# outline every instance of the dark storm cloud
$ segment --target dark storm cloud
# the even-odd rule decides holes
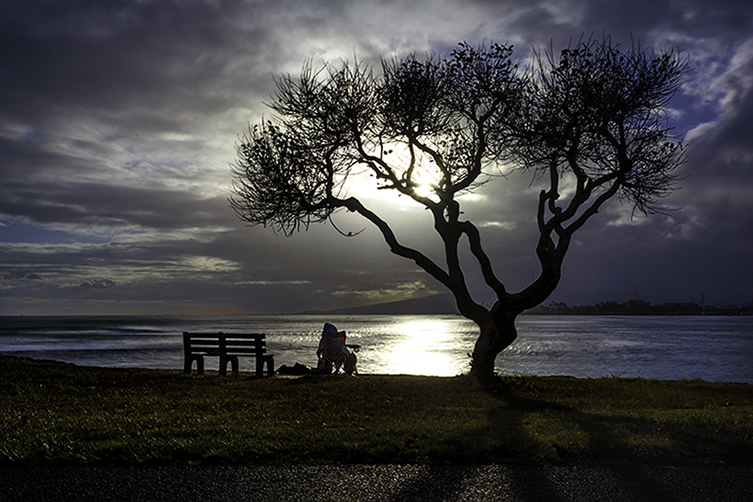
[[[653,301],[674,301],[706,291],[721,301],[748,301],[753,287],[750,261],[747,257],[752,232],[753,146],[748,138],[753,120],[753,10],[749,1],[640,1],[636,2],[496,0],[456,1],[190,1],[12,0],[0,6],[0,218],[0,297],[4,313],[88,310],[95,312],[293,311],[413,297],[443,291],[438,284],[404,260],[391,255],[373,227],[348,215],[336,215],[337,224],[362,235],[346,240],[327,224],[287,239],[260,228],[249,229],[236,220],[227,203],[235,141],[246,125],[258,121],[274,88],[273,75],[297,71],[308,57],[316,63],[354,57],[371,62],[416,50],[448,53],[461,39],[474,43],[493,40],[514,42],[522,59],[530,56],[530,46],[562,47],[572,38],[606,33],[625,45],[635,40],[688,53],[693,68],[672,120],[692,141],[680,189],[665,202],[679,211],[631,221],[628,209],[613,203],[581,233],[566,263],[566,277],[553,299],[571,302],[630,299],[636,293]],[[478,196],[464,201],[466,214],[479,225],[499,273],[512,289],[524,286],[536,270],[533,216],[537,191],[523,174],[486,185]],[[422,219],[401,203],[383,210],[403,240],[439,258],[438,242]],[[480,283],[476,269],[468,269],[469,278]]]
[[[204,199],[195,194],[162,188],[132,187],[121,187],[98,183],[86,183],[68,184],[62,182],[44,186],[31,186],[19,183],[7,183],[2,191],[7,194],[0,202],[0,213],[10,216],[24,217],[33,222],[45,224],[88,225],[114,227],[125,227],[136,226],[157,229],[175,229],[201,226],[224,225],[228,223],[229,210],[224,216],[223,211],[227,206],[225,199]]]
[[[708,34],[714,38],[727,38],[747,37],[752,23],[749,1],[743,0],[689,0],[680,2],[672,0],[642,1],[629,2],[617,1],[605,2],[595,1],[565,0],[546,2],[531,2],[527,0],[475,0],[467,3],[479,5],[487,12],[489,23],[497,22],[509,28],[508,34],[520,36],[524,40],[545,43],[558,38],[578,38],[581,34],[601,36],[603,32],[621,38],[631,34],[640,38],[647,37],[653,30],[672,31],[693,36]]]
[[[6,53],[3,63],[20,71],[10,72],[2,79],[15,93],[7,95],[3,105],[11,105],[14,98],[28,96],[48,98],[32,107],[32,111],[42,112],[45,107],[62,101],[68,106],[88,109],[113,106],[120,102],[164,105],[167,98],[181,99],[181,93],[196,91],[186,85],[208,84],[216,73],[224,68],[219,59],[211,57],[226,47],[233,50],[227,38],[232,31],[234,13],[239,7],[238,2],[224,2],[222,10],[206,2],[28,2],[24,1],[10,7],[7,3],[1,26],[4,45],[15,49]],[[165,93],[172,88],[176,93]]]

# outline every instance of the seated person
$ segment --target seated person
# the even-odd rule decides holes
[[[335,366],[335,372],[339,371],[340,366],[344,366],[344,370],[347,375],[351,375],[355,369],[357,359],[355,355],[349,351],[345,344],[346,335],[344,331],[338,332],[336,327],[329,323],[325,323],[322,335],[317,352],[318,360],[317,373],[323,374],[327,374],[331,373],[333,363]]]

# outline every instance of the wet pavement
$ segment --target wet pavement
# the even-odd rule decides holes
[[[486,465],[409,465],[257,466],[18,466],[0,468],[0,501],[163,501],[167,502],[210,501],[390,501],[505,501],[530,502],[651,501],[753,501],[753,465],[666,466],[654,465],[594,465],[516,464]]]

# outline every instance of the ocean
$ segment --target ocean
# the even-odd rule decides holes
[[[362,345],[357,355],[360,374],[398,374],[454,376],[470,370],[470,356],[478,331],[471,321],[456,315],[279,315],[274,316],[160,316],[156,317],[122,316],[51,317],[45,316],[0,317],[0,354],[49,359],[81,365],[181,369],[183,364],[181,332],[188,331],[260,332],[267,334],[269,351],[275,355],[275,367],[297,363],[315,366],[319,334],[325,321],[347,332],[348,343]],[[496,358],[496,369],[502,375],[562,375],[593,378],[607,376],[636,377],[669,380],[690,379],[753,383],[753,316],[520,316],[517,322],[519,338]],[[252,361],[241,361],[241,371],[251,370]],[[216,361],[209,360],[206,368],[217,369]]]

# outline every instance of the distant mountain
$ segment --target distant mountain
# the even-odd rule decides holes
[[[364,306],[330,310],[326,311],[327,314],[367,314],[372,315],[385,314],[389,315],[394,314],[457,314],[458,310],[453,296],[449,294],[438,294],[422,298],[384,303]]]

